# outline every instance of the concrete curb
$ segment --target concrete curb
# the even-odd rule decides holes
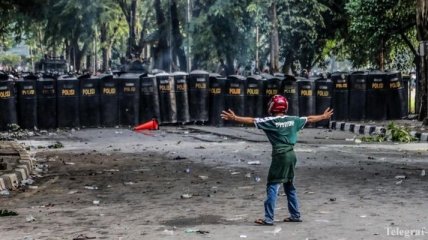
[[[386,128],[382,126],[367,125],[354,123],[343,122],[331,121],[329,125],[330,129],[353,132],[357,134],[368,135],[384,133],[386,133]],[[412,131],[409,133],[419,141],[424,142],[428,142],[428,133],[416,132],[417,131]]]
[[[19,187],[22,181],[28,179],[33,169],[34,165],[33,160],[30,155],[25,149],[22,145],[17,142],[9,142],[10,146],[19,153],[19,159],[18,164],[12,172],[13,173],[4,174],[0,176],[0,191],[5,190],[14,190]]]

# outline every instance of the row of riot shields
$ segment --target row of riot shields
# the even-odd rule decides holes
[[[400,119],[406,117],[408,113],[408,81],[402,78],[400,72],[363,71],[351,72],[353,73],[341,72],[337,72],[332,74],[331,78],[334,84],[333,91],[333,105],[334,111],[333,119],[340,120],[349,120],[353,121],[370,120],[379,120]]]
[[[16,81],[12,80],[5,74],[0,74],[0,129],[5,130],[9,124],[17,124],[23,128],[30,129],[34,128],[45,129],[73,127],[96,127],[133,126],[157,118],[161,124],[207,123],[216,126],[225,125],[219,114],[226,109],[232,109],[236,114],[254,117],[267,117],[267,103],[273,95],[280,94],[286,97],[289,103],[288,115],[306,116],[322,113],[328,107],[332,107],[334,111],[333,120],[374,120],[397,119],[405,117],[407,113],[406,81],[403,81],[399,72],[337,72],[332,74],[331,79],[317,78],[303,78],[279,74],[273,75],[265,74],[246,77],[236,75],[224,77],[202,71],[194,71],[189,74],[184,72],[162,73],[151,75],[136,73],[120,73],[113,75],[89,76],[63,76],[58,78],[30,75]],[[328,121],[317,123],[317,126],[328,126]]]
[[[256,75],[245,78],[241,76],[230,76],[225,78],[215,75],[210,75],[210,121],[212,125],[221,126],[225,124],[220,117],[221,111],[225,109],[231,109],[238,115],[242,115],[254,117],[263,117],[268,115],[267,110],[267,104],[272,96],[279,94],[284,96],[288,99],[289,105],[287,115],[293,115],[304,116],[318,114],[322,113],[326,108],[331,106],[332,100],[332,89],[333,85],[330,80],[319,78],[308,79],[286,75],[274,75],[264,74],[262,75]],[[328,126],[328,121],[317,123],[317,126]],[[233,125],[233,123],[225,123],[229,125]]]
[[[210,75],[210,120],[213,125],[224,125],[219,115],[223,109],[233,109],[236,114],[255,117],[267,116],[267,103],[273,95],[280,94],[286,97],[289,103],[287,115],[306,116],[316,114],[321,114],[329,107],[334,109],[333,120],[353,120],[351,121],[401,119],[407,116],[408,110],[408,96],[407,92],[408,82],[402,78],[400,72],[359,71],[351,73],[343,72],[332,73],[331,79],[326,79],[322,77],[303,78],[279,74],[273,76],[268,74],[251,76],[244,78],[240,76],[230,76],[226,79],[215,75]],[[328,121],[323,121],[316,124],[316,126],[328,126]]]
[[[15,81],[5,74],[0,74],[0,130],[7,130],[11,124],[18,124],[21,128],[30,129],[42,129],[88,127],[134,126],[140,123],[156,118],[163,124],[197,122],[208,122],[208,115],[209,73],[202,71],[194,71],[189,74],[181,72],[177,72],[172,74],[160,73],[156,75],[151,75],[135,73],[121,73],[114,75],[88,76],[62,76],[58,78],[43,76],[30,75]]]

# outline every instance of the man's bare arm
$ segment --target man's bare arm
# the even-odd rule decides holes
[[[313,123],[318,122],[324,120],[330,119],[333,114],[333,109],[327,108],[324,112],[323,114],[319,115],[312,115],[307,117],[307,121],[310,123]]]
[[[230,109],[227,111],[222,111],[221,118],[222,116],[222,119],[230,121],[234,121],[239,123],[248,124],[254,124],[255,118],[249,117],[244,117],[238,116]]]

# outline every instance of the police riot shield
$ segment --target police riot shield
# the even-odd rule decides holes
[[[57,81],[57,122],[59,128],[72,128],[79,127],[79,91],[80,87],[79,85],[79,81],[76,77],[70,76],[60,76]]]
[[[101,127],[100,112],[100,88],[99,84],[100,80],[100,77],[93,77],[86,75],[83,76],[79,77],[80,85],[80,95],[79,93],[80,101],[79,99],[80,105],[80,125],[83,127]]]
[[[188,96],[188,86],[187,82],[188,78],[188,74],[184,72],[175,72],[170,75],[174,78],[175,87],[174,85],[175,97],[176,97],[177,117],[177,122],[182,124],[186,123],[190,121],[189,105]]]
[[[364,120],[365,118],[366,97],[367,81],[367,72],[361,71],[352,72],[350,76],[350,80],[349,101],[349,120],[356,121]]]
[[[177,107],[175,91],[175,81],[174,77],[169,74],[165,73],[156,74],[156,78],[159,90],[159,95],[160,117],[160,124],[166,124],[177,123]]]
[[[16,92],[15,85],[14,81],[9,79],[8,75],[4,74],[0,74],[0,130],[5,130],[9,129],[10,125],[18,123],[16,107]]]
[[[140,77],[143,74],[135,73],[125,73],[117,77],[118,84],[119,112],[119,124],[123,126],[136,126],[139,122],[139,108],[140,86]]]
[[[56,80],[51,76],[43,76],[42,78],[37,80],[36,84],[37,102],[37,107],[38,125],[39,129],[53,129],[57,127],[57,109]]]
[[[299,103],[297,80],[294,76],[289,75],[285,75],[282,84],[280,92],[287,100],[288,102],[288,110],[286,114],[289,115],[295,116],[299,116]]]
[[[332,108],[332,104],[333,82],[329,79],[319,79],[315,81],[316,101],[315,99],[316,105],[316,113],[317,115],[322,114],[328,108]],[[317,123],[316,124],[317,127],[329,127],[329,120],[324,120]]]
[[[245,114],[245,94],[246,80],[243,76],[237,75],[229,75],[225,84],[225,108],[233,110],[237,115],[242,116]],[[231,121],[227,121],[225,125],[236,126],[242,125]]]
[[[247,77],[247,81],[245,101],[245,116],[256,117],[261,117],[265,116],[264,109],[265,109],[264,104],[265,95],[264,97],[265,90],[264,87],[265,87],[265,83],[264,82],[266,81],[262,76],[258,75],[254,75]]]
[[[199,70],[195,70],[190,73],[188,83],[188,93],[189,105],[190,121],[195,122],[207,122],[209,119],[209,73],[205,71]]]
[[[140,92],[140,123],[142,123],[155,119],[159,120],[160,118],[159,96],[158,87],[155,75],[149,75],[141,77]]]
[[[18,123],[21,128],[28,129],[33,129],[37,128],[37,102],[36,87],[36,83],[39,77],[35,75],[29,75],[21,79],[16,82],[18,99],[18,110],[17,108],[18,116]]]
[[[119,117],[118,110],[119,112],[118,95],[118,91],[117,80],[111,75],[105,75],[100,78],[99,82],[100,86],[100,116],[101,126],[106,127],[113,127],[119,125]]]
[[[334,109],[334,113],[332,117],[333,120],[348,120],[349,104],[349,74],[346,72],[334,72],[331,77],[333,84],[333,97],[332,108]]]
[[[387,82],[387,76],[385,72],[377,71],[373,71],[368,73],[367,78],[366,103],[366,109],[365,118],[368,120],[386,120],[387,116],[387,90],[386,86]]]
[[[408,102],[406,94],[406,90],[405,85],[401,76],[401,72],[395,71],[391,72],[387,72],[387,82],[386,86],[387,90],[387,119],[401,119],[407,116],[407,106]]]
[[[218,74],[210,74],[209,79],[209,86],[210,90],[209,99],[209,121],[210,125],[215,126],[222,126],[224,125],[224,121],[220,116],[221,112],[226,109],[225,106],[225,86],[227,79]]]

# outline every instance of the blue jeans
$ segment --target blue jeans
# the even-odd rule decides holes
[[[264,203],[265,213],[265,218],[264,220],[268,223],[274,223],[274,215],[275,207],[279,189],[281,183],[267,183],[267,198]],[[293,184],[294,183],[290,181],[283,184],[285,193],[287,197],[288,204],[288,208],[291,218],[295,219],[299,219],[300,217],[299,207],[296,189]]]

